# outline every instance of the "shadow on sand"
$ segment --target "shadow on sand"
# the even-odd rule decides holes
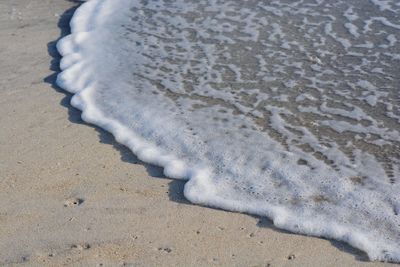
[[[43,80],[49,84],[58,92],[64,95],[64,97],[61,101],[60,104],[68,109],[68,118],[71,123],[83,124],[93,128],[97,131],[101,143],[112,145],[120,154],[121,160],[133,164],[139,164],[145,167],[149,176],[164,179],[169,179],[169,200],[179,203],[193,205],[184,197],[183,192],[185,181],[170,179],[164,176],[162,168],[149,164],[145,163],[140,160],[126,147],[116,142],[113,136],[104,130],[92,124],[84,122],[81,118],[81,111],[70,105],[72,94],[61,89],[56,83],[56,79],[61,70],[60,71],[59,65],[61,57],[56,48],[56,45],[59,40],[70,33],[69,23],[75,11],[84,1],[76,0],[64,0],[75,4],[73,7],[65,11],[61,16],[57,25],[60,30],[60,34],[59,38],[48,43],[47,46],[48,53],[52,58],[50,65],[50,70],[54,72]],[[368,257],[364,252],[352,247],[345,243],[332,240],[328,240],[332,245],[341,251],[352,254],[357,261],[368,261]],[[272,229],[281,233],[293,235],[293,233],[280,229],[276,228],[268,218],[250,215],[258,220],[257,226],[259,227]]]

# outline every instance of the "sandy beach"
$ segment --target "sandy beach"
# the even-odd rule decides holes
[[[370,262],[364,253],[345,244],[324,239],[293,234],[276,229],[268,219],[193,205],[183,197],[183,181],[169,179],[164,177],[160,168],[142,163],[129,150],[118,144],[110,134],[81,120],[79,111],[70,106],[70,95],[55,85],[60,57],[56,51],[55,44],[59,38],[68,34],[69,29],[68,22],[80,1],[54,0],[3,0],[0,4],[0,133],[0,265],[55,266],[232,266],[375,266],[390,265],[385,263]]]

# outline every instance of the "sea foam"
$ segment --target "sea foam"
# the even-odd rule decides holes
[[[143,161],[162,166],[167,177],[187,180],[184,191],[185,197],[194,203],[269,217],[276,226],[293,232],[336,239],[347,243],[366,252],[371,260],[400,261],[400,201],[399,197],[400,159],[400,103],[398,91],[400,84],[400,30],[400,6],[393,1],[347,1],[167,0],[90,0],[77,9],[71,22],[71,34],[58,42],[57,47],[63,57],[57,83],[66,90],[74,94],[71,103],[82,111],[82,118],[111,132],[119,142],[125,145]]]

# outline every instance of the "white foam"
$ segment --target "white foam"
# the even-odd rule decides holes
[[[356,5],[325,5],[322,1],[307,5],[301,1],[292,3],[248,1],[180,0],[173,1],[105,0],[89,0],[77,10],[71,22],[72,34],[59,42],[57,47],[63,57],[57,83],[63,88],[75,94],[71,103],[82,111],[82,118],[111,132],[119,142],[130,148],[141,160],[164,167],[164,172],[168,177],[188,180],[183,194],[194,203],[268,217],[279,227],[293,232],[342,240],[365,251],[372,260],[400,261],[399,205],[400,109],[398,99],[399,74],[391,62],[400,52],[395,44],[399,38],[399,26],[381,12],[371,17]],[[387,1],[374,0],[363,5],[380,5],[382,12],[395,7]],[[338,17],[344,15],[350,22],[344,25]],[[357,25],[364,25],[364,31],[358,31]]]

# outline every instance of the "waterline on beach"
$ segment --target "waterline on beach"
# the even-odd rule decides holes
[[[341,240],[367,252],[371,259],[396,261],[400,259],[398,211],[400,207],[398,196],[400,109],[398,98],[399,68],[394,62],[400,61],[398,20],[400,7],[389,2],[339,1],[333,4],[300,1],[288,4],[277,1],[268,5],[257,1],[178,1],[92,0],[78,8],[71,23],[72,34],[58,42],[58,49],[63,56],[58,85],[75,94],[71,103],[83,111],[82,118],[113,133],[117,141],[128,146],[141,160],[164,167],[166,176],[186,180],[185,196],[194,203],[270,217],[278,227],[296,232]]]

